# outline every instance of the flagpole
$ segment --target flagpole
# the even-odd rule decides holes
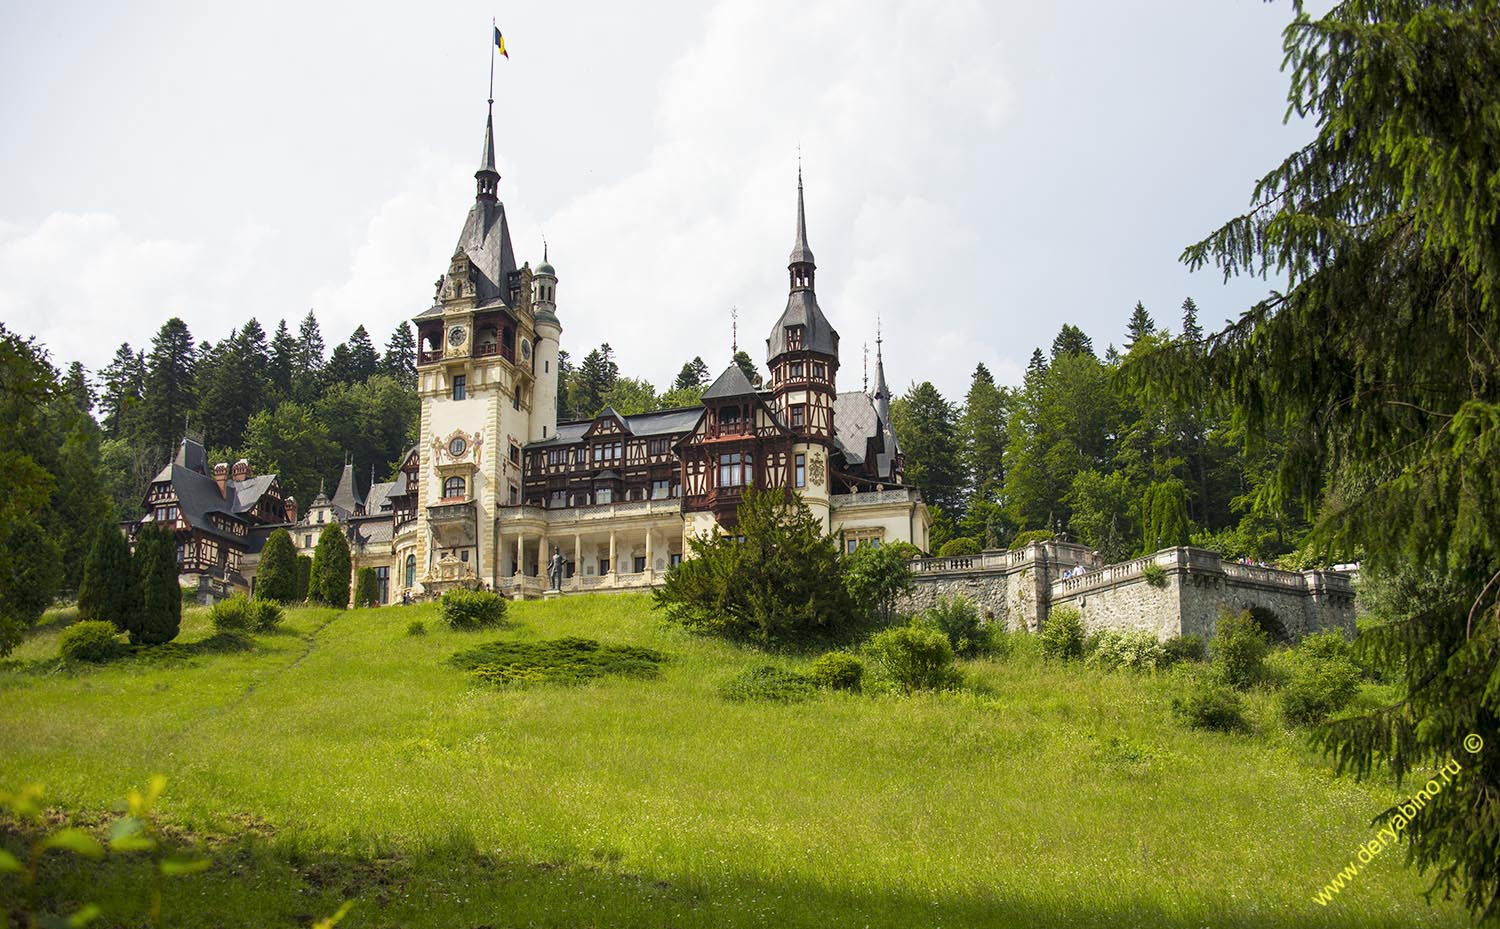
[[[494,33],[497,28],[496,21],[492,17],[492,30],[488,37],[490,65],[489,88],[489,104],[493,105],[493,84],[494,64],[495,44]]]

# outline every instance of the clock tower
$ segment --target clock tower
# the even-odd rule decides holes
[[[456,584],[482,582],[496,587],[501,576],[499,508],[521,502],[523,444],[556,434],[557,357],[561,326],[555,313],[556,272],[546,261],[535,271],[516,260],[504,206],[498,196],[500,176],[495,164],[493,104],[490,100],[480,168],[475,172],[475,196],[445,274],[436,281],[433,305],[415,318],[418,332],[418,390],[421,403],[417,519],[394,540],[399,564],[415,556],[414,591],[438,592]]]

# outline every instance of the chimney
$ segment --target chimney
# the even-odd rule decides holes
[[[288,495],[284,501],[284,508],[287,522],[295,524],[298,520],[298,505],[295,497]]]
[[[220,495],[222,499],[227,499],[227,483],[229,476],[229,466],[227,462],[222,462],[214,465],[213,470],[213,478],[217,485]]]
[[[249,479],[252,475],[251,467],[247,459],[241,458],[235,462],[232,471],[232,476],[235,481],[243,481]]]

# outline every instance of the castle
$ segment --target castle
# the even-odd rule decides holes
[[[475,198],[431,307],[417,316],[420,440],[406,464],[415,481],[416,506],[395,515],[393,553],[400,590],[430,592],[477,581],[520,597],[543,593],[547,565],[555,551],[564,559],[563,591],[650,586],[682,558],[690,535],[731,530],[740,496],[749,488],[794,490],[845,548],[904,540],[925,549],[931,520],[918,490],[903,483],[901,455],[891,424],[883,361],[877,351],[875,392],[838,392],[839,336],[819,306],[799,171],[795,241],[788,261],[789,295],[766,341],[769,382],[758,387],[732,362],[706,391],[699,406],[624,416],[607,407],[589,421],[557,422],[558,362],[562,325],[558,315],[558,275],[545,254],[535,269],[517,262],[498,188],[492,114],[487,121]]]
[[[734,362],[703,392],[701,405],[625,416],[607,407],[588,421],[558,422],[559,356],[558,275],[546,255],[538,266],[518,265],[498,187],[491,102],[473,203],[431,306],[416,316],[420,438],[404,455],[397,481],[375,484],[361,500],[348,462],[332,498],[321,493],[303,513],[270,474],[240,487],[250,465],[238,462],[234,485],[210,481],[202,446],[189,436],[148,491],[146,520],[176,518],[183,576],[216,594],[248,581],[268,533],[286,527],[301,553],[310,554],[324,525],[341,524],[349,537],[355,566],[374,568],[381,602],[437,593],[454,585],[480,584],[517,597],[542,596],[552,555],[564,560],[562,591],[650,587],[684,556],[690,536],[733,530],[741,494],[752,488],[794,490],[844,549],[902,541],[926,549],[931,519],[919,491],[904,482],[902,456],[890,421],[890,399],[878,339],[873,391],[839,392],[840,338],[818,303],[799,169],[795,239],[788,263],[789,296],[766,341],[769,381],[756,386]]]

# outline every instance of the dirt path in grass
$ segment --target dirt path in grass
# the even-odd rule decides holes
[[[279,677],[301,665],[314,651],[320,634],[345,614],[343,610],[326,620],[302,637],[305,646],[302,652],[289,662],[272,668],[251,680],[242,693],[216,709],[211,710],[191,720],[169,735],[174,742],[208,720],[225,716],[240,707],[254,695],[262,683]]]

